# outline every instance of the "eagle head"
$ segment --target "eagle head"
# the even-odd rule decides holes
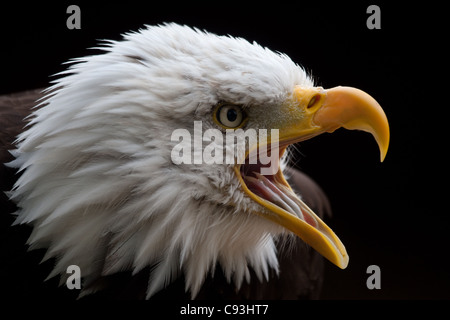
[[[60,274],[63,283],[68,265],[78,265],[87,284],[100,277],[128,270],[136,273],[149,266],[148,298],[181,274],[185,275],[185,288],[195,297],[208,273],[212,273],[217,264],[221,267],[227,279],[239,288],[244,279],[249,281],[251,267],[260,280],[266,278],[270,269],[279,270],[275,244],[281,235],[295,234],[336,265],[344,269],[349,261],[345,248],[334,232],[292,191],[283,174],[289,145],[341,127],[368,131],[376,138],[383,160],[389,144],[389,129],[384,112],[374,99],[356,88],[338,87],[327,90],[315,86],[305,70],[286,56],[242,39],[216,35],[176,24],[148,27],[138,32],[125,34],[122,41],[108,41],[101,49],[104,53],[73,60],[71,66],[60,74],[34,112],[26,129],[17,139],[14,161],[10,165],[23,172],[9,195],[18,205],[16,223],[33,225],[33,230],[28,242],[31,248],[47,248],[44,259],[55,258],[55,266],[49,277]]]

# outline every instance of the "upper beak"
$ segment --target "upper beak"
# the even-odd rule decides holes
[[[324,132],[332,132],[341,127],[351,130],[360,130],[368,132],[372,134],[378,144],[380,151],[380,161],[384,160],[388,150],[390,135],[387,118],[383,110],[376,100],[366,93],[358,89],[350,87],[337,87],[326,90],[322,88],[308,88],[296,87],[294,91],[294,104],[297,109],[297,112],[303,115],[302,121],[280,130],[285,132],[280,134],[281,140],[284,133],[285,138],[291,136],[298,139],[305,140],[311,136],[315,136]]]
[[[297,86],[294,90],[292,101],[283,107],[284,113],[289,115],[289,120],[285,119],[282,123],[273,123],[272,127],[279,128],[279,145],[282,153],[287,145],[312,138],[324,132],[332,132],[341,127],[366,131],[373,135],[379,146],[381,162],[385,158],[389,144],[389,126],[385,113],[377,102],[368,94],[358,89],[347,87],[338,87],[327,90],[319,87],[305,88]],[[253,177],[248,177],[240,165],[236,165],[235,171],[245,192],[254,200],[269,210],[270,215],[261,211],[260,215],[280,225],[293,232],[329,260],[341,268],[346,268],[349,258],[344,246],[336,235],[308,206],[295,195],[280,170],[268,178],[257,174]],[[272,200],[279,196],[286,201]],[[256,183],[263,192],[257,192]]]

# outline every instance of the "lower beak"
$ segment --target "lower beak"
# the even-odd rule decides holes
[[[284,112],[289,114],[289,119],[296,121],[285,121],[281,123],[273,123],[272,128],[279,128],[280,157],[288,144],[306,140],[325,132],[332,132],[339,128],[363,130],[372,134],[379,146],[381,162],[385,158],[389,144],[389,126],[385,113],[376,101],[366,93],[358,89],[347,87],[338,87],[331,89],[296,87],[291,101],[284,107]],[[335,234],[308,206],[297,197],[285,179],[280,169],[273,175],[264,175],[256,173],[248,173],[245,169],[246,164],[235,166],[235,172],[246,194],[268,210],[261,210],[258,214],[280,225],[294,233],[330,261],[342,269],[347,268],[349,257],[343,244]]]

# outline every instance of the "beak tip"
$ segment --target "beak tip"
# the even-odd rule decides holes
[[[377,141],[379,145],[380,153],[380,162],[384,162],[385,159],[388,151],[390,137],[389,132],[386,134],[386,138],[381,140],[382,141]]]
[[[346,269],[349,263],[349,257],[348,255],[344,257],[344,260],[343,263],[338,267],[344,270],[345,269]]]
[[[347,253],[345,252],[344,254],[340,255],[338,259],[336,260],[329,260],[338,267],[343,270],[347,268],[349,263],[349,257]]]
[[[387,150],[382,150],[380,153],[380,161],[381,163],[384,162],[385,159],[387,154]]]

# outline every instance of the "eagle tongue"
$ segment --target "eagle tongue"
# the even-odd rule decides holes
[[[293,200],[280,190],[277,186],[264,176],[256,172],[252,173],[257,177],[249,176],[243,176],[248,188],[254,193],[264,199],[284,209],[294,215],[298,216],[300,219],[305,220],[301,209]]]
[[[272,203],[296,216],[310,225],[316,228],[318,227],[318,223],[314,217],[306,210],[302,207],[302,203],[293,192],[283,185],[279,185],[275,179],[271,180],[272,176],[267,177],[255,171],[248,175],[243,175],[244,180],[249,190],[258,196]]]

